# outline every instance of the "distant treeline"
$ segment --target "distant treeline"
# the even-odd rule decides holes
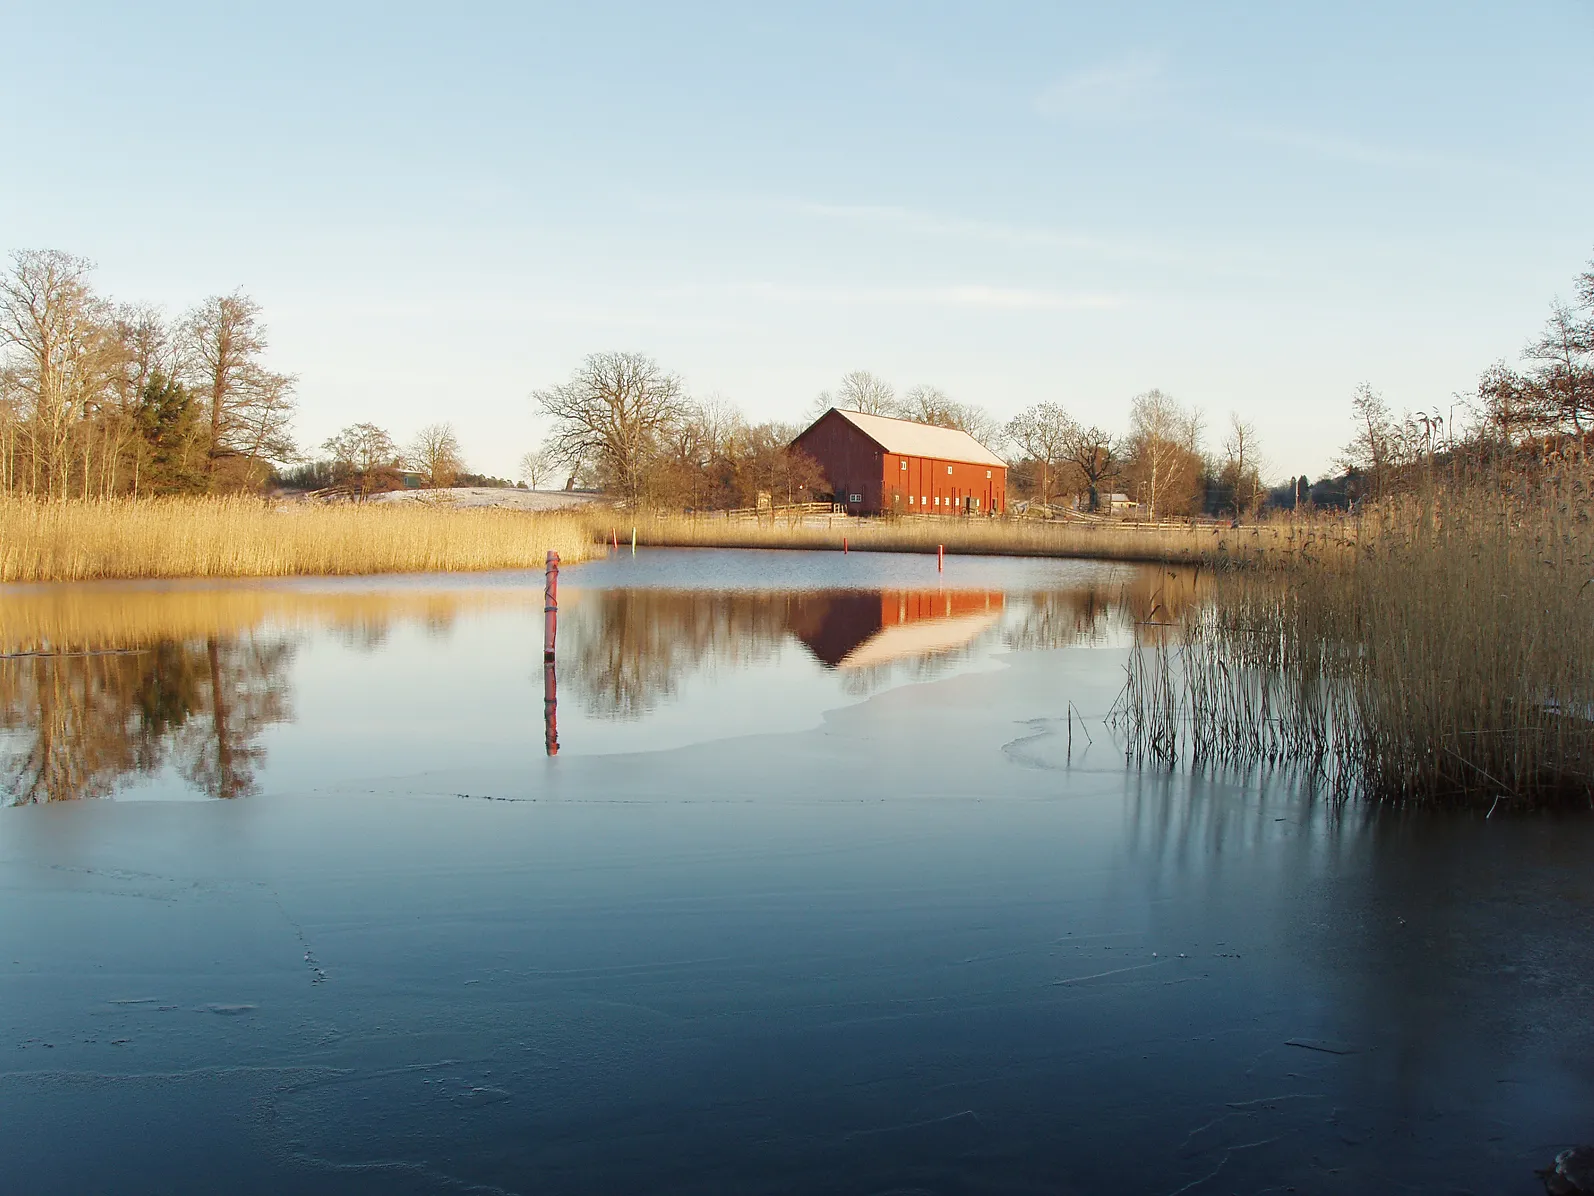
[[[902,391],[868,370],[849,373],[796,421],[752,422],[722,397],[692,398],[680,378],[636,353],[594,353],[564,382],[532,394],[550,432],[543,446],[519,460],[520,485],[594,488],[631,503],[666,509],[717,509],[828,498],[831,485],[816,461],[787,447],[808,421],[832,406],[965,430],[1010,461],[1009,500],[1153,516],[1250,515],[1267,506],[1343,506],[1401,491],[1437,469],[1531,463],[1582,450],[1594,413],[1594,266],[1577,279],[1575,303],[1554,302],[1546,327],[1513,364],[1502,359],[1484,373],[1474,392],[1398,417],[1369,384],[1350,396],[1356,433],[1337,458],[1338,474],[1315,482],[1296,476],[1268,486],[1255,428],[1232,414],[1213,443],[1206,415],[1155,388],[1128,400],[1124,432],[1079,418],[1061,402],[1037,403],[1005,422],[928,384]],[[403,445],[375,422],[355,423],[311,450],[292,439],[296,377],[265,368],[267,334],[259,305],[241,291],[209,297],[176,318],[148,304],[114,303],[94,291],[89,262],[57,251],[17,251],[0,278],[0,492],[52,498],[224,493],[280,487],[360,496],[405,486],[510,485],[467,469],[453,427],[433,422]]]

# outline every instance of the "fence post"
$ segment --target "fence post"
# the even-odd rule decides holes
[[[544,654],[545,662],[552,662],[555,657],[558,606],[557,591],[560,558],[556,551],[548,551],[546,559],[544,645]]]
[[[555,658],[557,623],[557,589],[559,566],[558,552],[548,551],[546,561],[544,644],[544,695],[545,749],[548,756],[554,756],[558,753],[557,716],[557,684]]]

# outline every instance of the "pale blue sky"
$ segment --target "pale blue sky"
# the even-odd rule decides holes
[[[1493,358],[1514,355],[1594,251],[1594,5],[1587,0],[1463,3],[1218,4],[532,5],[21,5],[2,6],[0,248],[55,246],[94,258],[106,292],[181,306],[241,285],[266,306],[276,367],[301,374],[300,442],[314,445],[346,422],[374,419],[403,439],[431,418],[454,420],[474,467],[505,474],[539,436],[528,392],[561,379],[590,350],[638,349],[757,417],[794,419],[847,369],[868,368],[904,386],[927,381],[1005,416],[1036,400],[1058,400],[1082,418],[1121,428],[1130,396],[1154,385],[1206,410],[1216,434],[1233,408],[1259,425],[1272,474],[1323,473],[1348,433],[1348,395],[1366,379],[1398,406],[1447,408]]]

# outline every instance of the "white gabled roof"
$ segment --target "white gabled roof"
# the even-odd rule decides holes
[[[966,432],[907,420],[880,416],[836,408],[831,408],[834,412],[855,426],[889,453],[1006,468],[1007,463]]]

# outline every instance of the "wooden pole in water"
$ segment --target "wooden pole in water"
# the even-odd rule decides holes
[[[945,554],[944,543],[938,546],[938,572],[944,572],[944,560]]]
[[[634,557],[636,553],[637,537],[637,530],[634,525],[631,535],[631,553]]]
[[[618,546],[617,529],[612,527],[611,530],[613,549],[617,552],[618,550]]]
[[[551,757],[557,755],[559,748],[557,726],[557,685],[555,661],[548,659],[545,663],[545,746],[546,754]]]
[[[557,552],[549,551],[546,558],[544,652],[545,661],[552,661],[555,657],[558,606],[557,599],[557,588],[560,558]]]
[[[844,536],[843,539],[843,550],[844,554],[847,554],[849,550],[848,542],[848,538]]]
[[[546,561],[544,647],[545,697],[545,747],[547,756],[555,756],[558,752],[557,719],[557,684],[555,660],[558,603],[557,590],[560,557],[557,552],[548,551]]]

